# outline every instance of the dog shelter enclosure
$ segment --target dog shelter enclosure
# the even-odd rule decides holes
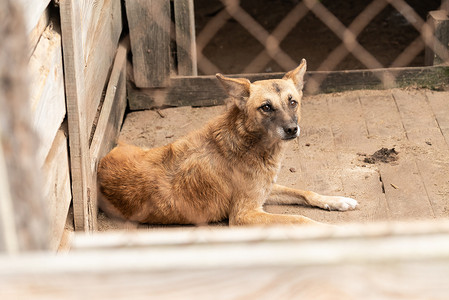
[[[153,294],[168,297],[205,297],[212,292],[218,297],[277,298],[298,297],[383,298],[408,297],[444,299],[448,295],[449,238],[449,153],[448,82],[449,2],[441,1],[374,0],[370,1],[325,1],[307,0],[247,1],[137,0],[19,1],[19,11],[8,0],[1,4],[0,63],[3,83],[1,92],[0,213],[0,298],[36,296],[46,298],[66,296],[125,297]],[[327,229],[291,227],[249,228],[216,227],[125,230],[101,233],[96,204],[96,168],[99,160],[115,145],[118,136],[127,142],[147,147],[165,144],[200,126],[213,115],[220,113],[227,97],[212,74],[221,72],[256,80],[282,77],[284,72],[294,68],[303,56],[310,62],[303,104],[302,136],[290,145],[277,182],[326,194],[339,194],[359,199],[360,209],[348,212],[331,212],[303,207],[265,207],[268,212],[301,214],[328,223],[374,223]],[[73,219],[75,233],[64,229],[67,220]],[[62,245],[68,254],[49,254]],[[14,76],[16,69],[30,76]],[[67,219],[70,203],[74,212]]]

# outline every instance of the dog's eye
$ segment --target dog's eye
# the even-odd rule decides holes
[[[289,99],[289,103],[290,107],[295,108],[298,104],[298,102],[292,99]]]
[[[269,104],[265,104],[261,106],[260,109],[264,112],[270,112],[274,111],[273,107]]]

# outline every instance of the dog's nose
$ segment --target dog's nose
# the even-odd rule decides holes
[[[289,136],[292,136],[297,134],[298,130],[298,126],[296,124],[295,126],[287,127],[284,128],[285,133]]]

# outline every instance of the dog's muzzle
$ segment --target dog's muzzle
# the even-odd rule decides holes
[[[300,132],[300,127],[297,125],[293,125],[295,126],[291,126],[285,127],[283,129],[283,140],[288,140],[293,139],[299,136]]]

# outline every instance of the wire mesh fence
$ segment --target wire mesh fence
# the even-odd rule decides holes
[[[372,69],[405,67],[410,65],[418,56],[423,57],[424,48],[438,57],[440,62],[449,62],[447,44],[435,35],[435,28],[432,17],[426,20],[427,11],[438,9],[447,9],[447,1],[427,1],[424,8],[425,13],[415,11],[415,6],[410,1],[400,0],[384,0],[362,1],[365,5],[357,15],[348,22],[347,17],[344,22],[328,7],[340,1],[298,0],[282,0],[289,2],[291,8],[286,14],[281,16],[280,20],[274,28],[266,28],[261,20],[251,14],[245,6],[245,1],[233,0],[221,0],[217,9],[198,32],[196,40],[197,48],[198,70],[203,74],[212,74],[223,71],[220,66],[208,56],[206,49],[215,37],[220,34],[233,35],[227,28],[228,22],[238,23],[246,32],[249,39],[255,39],[260,45],[260,51],[248,56],[240,73],[257,73],[271,70],[266,66],[271,62],[275,62],[283,72],[294,68],[299,60],[291,55],[285,48],[286,41],[300,22],[312,15],[320,21],[322,27],[332,32],[338,42],[335,46],[330,48],[315,66],[315,71],[334,71],[348,56],[352,56],[359,64],[358,68]],[[382,50],[397,53],[394,58],[387,61],[380,59],[378,53],[366,46],[360,41],[361,35],[369,29],[383,31],[379,29],[371,24],[383,17],[382,12],[388,9],[393,10],[395,16],[400,17],[403,23],[415,32],[414,36],[398,49],[386,49]],[[308,88],[312,90],[317,88],[326,76],[317,72],[309,81]],[[391,72],[382,73],[380,80],[387,86],[394,81],[395,73],[393,68]],[[313,40],[318,37],[304,38],[303,43]],[[400,36],[390,38],[403,42]],[[266,5],[267,1],[258,1],[259,5]],[[351,4],[350,0],[347,9],[351,9]],[[233,59],[232,50],[229,60]],[[240,42],[236,38],[235,43]]]

